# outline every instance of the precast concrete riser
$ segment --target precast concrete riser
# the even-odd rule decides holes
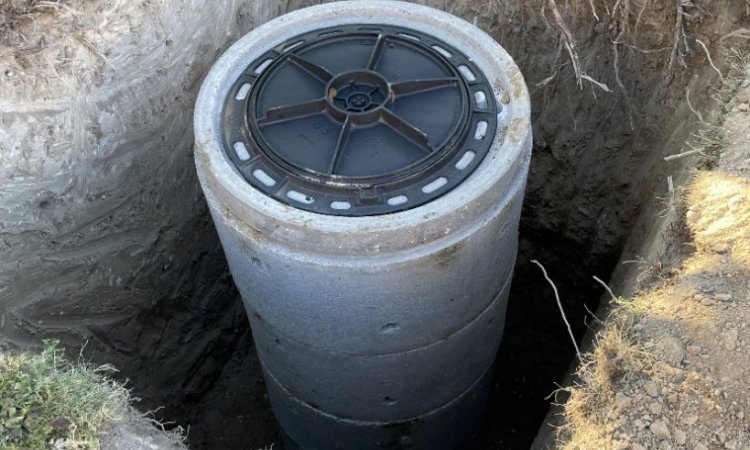
[[[453,401],[439,408],[407,420],[387,422],[361,421],[338,418],[297,400],[293,395],[277,382],[269,372],[264,372],[272,408],[279,421],[284,424],[284,445],[287,450],[355,450],[401,449],[418,450],[450,450],[467,441],[482,419],[491,384],[493,370],[490,366],[479,380]]]
[[[524,79],[508,54],[488,36],[455,16],[414,4],[373,0],[366,2],[336,2],[297,11],[263,25],[236,43],[216,64],[203,85],[196,109],[196,162],[201,183],[236,285],[241,292],[272,403],[287,450],[452,449],[468,440],[480,421],[491,382],[495,357],[502,336],[510,282],[518,246],[518,230],[531,149],[530,105]],[[256,99],[277,68],[293,60],[319,79],[335,81],[349,72],[333,76],[322,62],[303,62],[304,58],[271,51],[311,44],[302,32],[330,43],[353,39],[346,28],[328,42],[329,27],[382,24],[375,38],[356,35],[357,45],[372,45],[371,63],[384,47],[386,28],[395,27],[440,38],[454,51],[441,53],[453,67],[472,105],[466,112],[472,125],[453,128],[472,131],[449,142],[458,155],[480,155],[468,176],[420,206],[381,214],[339,215],[323,209],[335,207],[328,189],[360,189],[347,206],[354,209],[395,198],[384,192],[393,187],[333,177],[319,180],[307,169],[274,160],[289,155],[292,161],[315,161],[307,152],[329,148],[313,138],[307,145],[292,145],[274,156],[260,153],[263,130],[250,120],[254,106],[236,102]],[[285,133],[296,133],[289,115],[307,111],[299,104],[266,111],[259,120],[281,121]],[[493,96],[489,122],[493,123],[491,132],[481,136],[475,113],[484,108],[476,90],[480,84],[482,92]],[[411,180],[418,162],[388,174],[388,180]],[[357,94],[387,91],[401,78],[390,76],[373,91],[353,91]],[[433,185],[418,182],[400,193],[429,192]],[[432,38],[411,35],[424,46],[426,56],[435,49]],[[364,83],[374,77],[360,69],[350,83]],[[437,80],[411,80],[414,70],[403,68],[411,87]],[[325,101],[334,101],[347,87],[325,91]],[[388,153],[368,153],[368,143],[356,147],[364,159]],[[289,100],[281,85],[274,85],[281,104]],[[351,123],[347,117],[339,136],[349,136]],[[305,184],[309,196],[287,190]],[[246,141],[256,156],[242,158]],[[431,171],[424,183],[441,180]],[[462,63],[480,71],[482,82]],[[388,149],[401,148],[395,141],[387,141]],[[255,163],[274,173],[257,172]],[[287,198],[308,203],[297,207]],[[456,175],[447,170],[443,182]],[[288,141],[274,135],[281,147]],[[415,138],[405,126],[403,136]],[[437,161],[429,170],[441,170]],[[342,120],[333,114],[325,120]]]

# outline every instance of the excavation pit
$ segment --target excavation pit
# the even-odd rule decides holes
[[[205,8],[176,19],[170,10],[159,10],[165,24],[178,32],[150,43],[166,56],[161,63],[126,56],[139,54],[133,49],[107,52],[106,45],[95,43],[116,69],[118,60],[139,61],[144,75],[134,88],[121,72],[112,84],[112,69],[95,53],[86,53],[99,72],[84,73],[86,82],[98,97],[77,110],[90,112],[72,132],[75,121],[54,102],[75,103],[65,84],[37,95],[18,72],[43,61],[47,46],[9,58],[13,66],[0,71],[5,85],[20,87],[3,97],[1,138],[12,151],[0,153],[0,172],[9,181],[0,202],[4,220],[2,258],[19,264],[0,268],[3,290],[4,338],[28,346],[48,335],[60,336],[73,354],[86,341],[85,353],[96,361],[114,363],[130,381],[145,408],[164,406],[163,416],[189,428],[193,448],[261,448],[278,441],[245,313],[231,282],[192,169],[189,111],[200,80],[230,38],[203,24],[212,20],[231,25],[235,37],[284,12],[269,2],[258,1],[221,14]],[[672,38],[677,18],[674,2],[650,2],[639,15],[622,9],[592,13],[589,2],[578,1],[556,6],[576,40],[581,78],[577,78],[550,2],[488,4],[466,0],[449,4],[427,2],[475,23],[501,43],[515,59],[530,84],[535,142],[520,231],[519,252],[487,415],[474,448],[529,448],[550,406],[549,395],[571,370],[575,354],[549,288],[531,258],[543,263],[554,280],[576,336],[581,340],[602,293],[592,274],[607,281],[621,255],[646,235],[636,223],[641,212],[667,189],[666,177],[677,172],[681,162],[663,162],[664,157],[678,152],[697,124],[693,111],[706,109],[717,77],[697,40],[704,42],[718,66],[725,56],[720,38],[741,25],[745,5],[705,5],[679,28],[691,39],[690,49]],[[198,33],[219,48],[196,47],[186,55],[175,51]],[[62,65],[59,72],[73,81],[83,76]],[[81,174],[54,178],[57,173],[69,174],[77,166]],[[152,14],[129,6],[130,15]],[[156,30],[158,21],[140,21]],[[644,54],[637,49],[667,49]],[[305,6],[291,1],[289,9]]]

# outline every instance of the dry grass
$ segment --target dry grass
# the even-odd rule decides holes
[[[686,221],[697,251],[685,260],[677,278],[665,284],[656,285],[644,290],[631,300],[617,299],[615,307],[595,339],[594,349],[585,355],[577,373],[577,382],[571,387],[563,390],[569,394],[563,413],[563,424],[558,431],[558,443],[565,450],[614,449],[623,448],[612,431],[628,425],[624,421],[632,420],[632,414],[622,412],[629,407],[621,399],[621,392],[629,390],[647,380],[653,380],[659,385],[668,385],[672,369],[660,357],[659,342],[651,342],[652,348],[636,333],[634,325],[648,323],[648,327],[664,327],[663,332],[676,320],[684,327],[702,331],[718,321],[716,309],[697,301],[686,301],[696,289],[694,283],[706,277],[717,276],[727,269],[727,256],[734,267],[750,267],[750,184],[748,180],[724,173],[702,171],[697,173],[685,193],[684,198],[688,208]],[[684,385],[698,393],[702,389],[701,380],[686,381]]]
[[[49,448],[51,442],[53,449],[77,450],[98,449],[99,433],[104,425],[118,419],[120,411],[126,410],[129,400],[129,393],[124,387],[108,378],[107,374],[113,370],[108,367],[93,368],[83,364],[71,364],[63,359],[61,350],[53,343],[48,343],[47,348],[40,354],[25,352],[17,354],[0,353],[0,448],[12,450]]]
[[[667,386],[671,370],[635,331],[634,324],[650,323],[649,327],[667,327],[678,319],[681,326],[696,330],[705,330],[718,321],[716,308],[693,299],[693,292],[698,288],[695,284],[708,277],[717,277],[730,266],[744,268],[750,268],[750,181],[727,173],[697,170],[688,185],[669,198],[669,210],[673,217],[674,228],[667,228],[665,239],[675,239],[680,247],[691,241],[696,251],[685,258],[675,278],[644,286],[636,297],[628,301],[619,300],[596,338],[593,351],[584,355],[584,362],[577,371],[577,382],[565,391],[570,395],[563,412],[563,424],[558,431],[558,444],[566,450],[611,449],[623,448],[613,432],[628,426],[624,421],[631,420],[620,394],[648,379]],[[726,144],[721,117],[712,118],[715,123],[702,122],[703,128],[692,136],[686,153],[703,155],[699,167],[707,160],[717,161]],[[734,67],[724,78],[724,85],[718,96],[725,101],[747,77],[745,70],[748,60],[747,56],[736,55]],[[684,385],[706,400],[708,394],[700,393],[702,381],[689,378],[697,376],[693,371]],[[651,271],[654,265],[644,263],[641,274]]]
[[[616,407],[616,395],[619,386],[631,377],[638,376],[645,366],[650,364],[648,354],[636,343],[631,334],[632,324],[636,318],[636,313],[623,303],[609,318],[601,332],[597,335],[593,352],[586,354],[577,372],[578,381],[571,387],[563,390],[569,394],[564,411],[564,425],[558,430],[559,438],[565,443],[562,448],[566,450],[588,450],[594,448],[607,449],[614,448],[611,432],[608,428],[617,412]]]

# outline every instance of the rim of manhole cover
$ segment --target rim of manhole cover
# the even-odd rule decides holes
[[[492,88],[479,68],[459,50],[429,34],[402,27],[383,25],[360,24],[321,29],[299,35],[266,52],[251,62],[234,84],[225,101],[222,119],[222,129],[226,154],[247,182],[267,195],[296,208],[329,215],[362,216],[385,214],[411,209],[442,196],[463,182],[481,162],[493,144],[500,105],[496,103]]]

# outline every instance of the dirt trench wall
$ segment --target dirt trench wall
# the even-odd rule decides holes
[[[79,2],[70,0],[59,10],[38,9],[20,19],[15,27],[3,29],[0,96],[0,337],[17,345],[38,345],[41,338],[58,338],[72,351],[87,343],[87,352],[98,360],[113,363],[137,384],[158,390],[184,389],[196,366],[211,364],[211,355],[197,350],[222,345],[222,333],[245,317],[234,301],[236,294],[226,272],[223,255],[204,206],[192,159],[192,106],[201,81],[212,62],[231,41],[273,13],[261,2],[182,0],[159,2]],[[14,37],[23,38],[23,43],[11,42]]]
[[[36,14],[0,38],[0,317],[0,337],[21,345],[34,345],[43,337],[59,337],[73,348],[88,342],[86,349],[95,359],[115,363],[134,383],[140,396],[175,400],[204,391],[248,328],[197,184],[192,159],[192,105],[201,80],[222,49],[254,26],[285,12],[318,2],[290,0],[176,0],[103,3],[68,0],[66,4],[89,12],[76,16]],[[598,21],[588,0],[511,2],[500,0],[419,1],[455,14],[489,32],[509,51],[524,72],[532,94],[535,146],[524,211],[515,300],[518,329],[533,327],[526,319],[545,321],[536,325],[547,331],[558,316],[525,317],[523,311],[550,309],[536,270],[527,263],[531,257],[542,258],[553,276],[559,275],[561,292],[581,313],[584,298],[592,291],[591,273],[605,277],[614,264],[646,196],[653,196],[669,167],[662,160],[665,152],[680,151],[676,142],[696,124],[684,95],[688,86],[693,104],[704,103],[717,79],[696,39],[701,39],[718,63],[723,59],[722,36],[747,25],[746,1],[594,0]],[[561,23],[568,25],[582,72],[597,82],[582,79],[579,87],[563,37],[567,35]],[[36,25],[67,30],[65,34],[41,36],[30,32]],[[534,355],[537,340],[525,338],[527,345],[513,353]],[[569,354],[551,345],[549,353],[565,365]],[[554,387],[545,382],[536,387],[541,399]],[[59,26],[59,16],[81,21],[74,26]],[[505,342],[517,329],[509,322]],[[12,46],[13,38],[32,41]]]

